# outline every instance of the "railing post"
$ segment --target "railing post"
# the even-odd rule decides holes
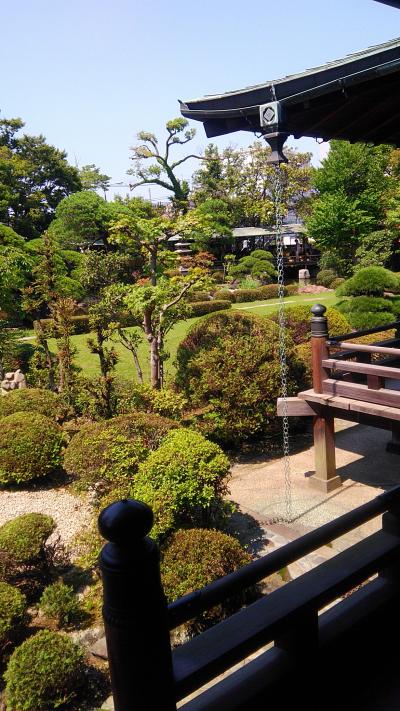
[[[341,486],[341,479],[336,473],[334,427],[334,419],[330,413],[328,407],[324,407],[324,414],[313,418],[313,427],[315,458],[315,474],[308,478],[311,486],[327,493]],[[321,394],[323,390],[323,381],[328,375],[327,371],[322,367],[322,360],[329,356],[327,341],[329,335],[327,319],[325,315],[326,307],[320,304],[316,304],[311,309],[312,314],[311,325],[312,366],[313,380],[313,387],[315,392]]]
[[[143,503],[132,500],[123,500],[106,507],[99,516],[99,531],[109,542],[103,547],[100,557],[100,563],[104,592],[103,614],[115,711],[175,711],[174,689],[171,652],[167,619],[167,606],[160,578],[159,551],[157,544],[147,536],[152,526],[153,516],[151,509]]]

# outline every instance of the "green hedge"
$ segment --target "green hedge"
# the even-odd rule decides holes
[[[221,291],[216,291],[214,294],[214,300],[231,301],[233,304],[236,300],[235,291],[223,290],[219,290]]]
[[[190,317],[197,317],[205,315],[214,312],[229,309],[231,308],[231,301],[215,300],[208,301],[191,303],[189,306],[190,308]]]
[[[61,397],[55,393],[45,389],[37,388],[28,388],[24,389],[11,391],[6,397],[0,397],[0,417],[11,415],[20,412],[35,412],[55,420],[60,421],[64,420],[69,413],[69,409]]]
[[[13,484],[19,484],[40,478],[50,473],[60,466],[62,459],[62,449],[65,442],[65,436],[61,428],[49,418],[36,412],[18,412],[1,418],[0,435],[0,448],[1,452],[0,465],[0,484],[4,485]]]
[[[3,648],[15,635],[24,620],[27,607],[27,603],[25,595],[16,588],[4,582],[0,582],[0,648]]]
[[[266,298],[261,287],[256,289],[239,289],[235,291],[235,299],[237,303],[250,302],[254,301],[263,300]]]
[[[12,711],[47,711],[63,706],[74,698],[77,690],[84,683],[84,653],[82,648],[69,639],[66,635],[46,630],[42,630],[28,639],[14,651],[11,657],[4,676],[6,683],[6,697],[7,707]]]
[[[245,551],[237,540],[230,536],[217,530],[197,529],[176,530],[169,538],[161,550],[161,571],[163,586],[169,603],[187,594],[191,593],[211,583],[215,580],[231,573],[251,561],[251,556]],[[199,616],[189,624],[189,630],[194,632],[209,624],[214,623],[237,610],[244,603],[243,594],[229,599],[224,604],[213,608]]]
[[[134,497],[149,504],[153,509],[155,520],[153,535],[157,537],[177,527],[178,523],[191,523],[195,525],[208,522],[221,503],[221,497],[227,492],[226,482],[230,467],[229,460],[218,445],[209,441],[199,433],[189,429],[178,429],[170,432],[158,449],[154,452],[140,465],[133,483]]]
[[[169,431],[177,426],[173,421],[155,414],[143,412],[132,412],[127,415],[121,415],[108,421],[86,424],[71,440],[64,454],[64,469],[77,480],[77,489],[86,490],[97,484],[102,493],[110,488],[132,478],[136,472],[139,463],[146,458],[150,451],[156,449]]]
[[[368,267],[361,269],[357,272],[349,279],[344,282],[338,289],[338,295],[357,296],[365,295],[374,296],[382,296],[385,291],[391,291],[395,292],[398,288],[399,284],[399,280],[397,275],[385,268],[377,266],[378,267]]]
[[[178,348],[177,357],[176,385],[184,394],[193,410],[191,417],[193,424],[216,441],[235,445],[277,429],[276,400],[280,391],[280,371],[278,326],[269,319],[235,310],[212,315],[194,325]],[[303,369],[295,355],[290,337],[287,344],[288,382],[289,394],[295,394],[301,388]]]
[[[89,315],[78,315],[70,317],[74,328],[74,334],[81,334],[90,333],[89,320]],[[121,322],[124,327],[135,326],[137,323],[133,316],[125,314],[120,318]],[[40,322],[45,331],[48,331],[50,336],[53,326],[53,320],[48,318],[42,318]],[[38,324],[35,320],[33,324],[36,330]]]
[[[38,513],[27,513],[7,522],[0,527],[0,580],[13,584],[19,587],[30,596],[35,595],[38,589],[45,584],[47,573],[51,562],[52,550],[46,547],[46,542],[55,529],[55,522],[51,517]]]

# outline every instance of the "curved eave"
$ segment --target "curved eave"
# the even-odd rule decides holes
[[[211,137],[241,130],[256,132],[260,130],[259,113],[260,105],[274,100],[274,95],[282,107],[282,118],[278,129],[297,136],[321,137],[327,140],[335,137],[350,140],[363,140],[399,144],[400,133],[397,129],[400,116],[399,96],[400,92],[400,40],[389,43],[390,48],[353,61],[284,80],[227,94],[181,103],[181,114],[188,118],[203,122],[207,136]]]

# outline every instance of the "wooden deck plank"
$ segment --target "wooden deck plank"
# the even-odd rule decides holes
[[[351,412],[364,414],[376,417],[381,417],[385,419],[400,421],[400,404],[398,408],[371,402],[367,402],[342,396],[333,396],[329,397],[325,394],[314,393],[312,389],[298,393],[298,398],[309,403],[311,407],[318,405],[339,410],[346,410]]]
[[[323,367],[353,373],[376,376],[389,379],[400,380],[400,369],[395,367],[387,367],[379,365],[336,360],[334,358],[322,360]]]

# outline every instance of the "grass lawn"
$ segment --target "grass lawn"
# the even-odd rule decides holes
[[[166,348],[169,353],[169,358],[165,365],[166,379],[172,379],[175,371],[174,363],[178,346],[185,336],[189,329],[199,318],[193,318],[178,323],[171,330],[166,338]],[[87,344],[88,334],[72,336],[73,344],[77,351],[76,356],[76,364],[82,368],[82,374],[91,377],[99,374],[98,357],[90,353]],[[321,302],[327,306],[332,306],[337,300],[334,292],[328,292],[315,295],[309,294],[297,295],[285,298],[285,304],[306,304],[311,307],[313,303]],[[121,345],[116,342],[115,347],[120,357],[116,367],[116,374],[125,379],[136,379],[134,366],[131,354]],[[277,309],[278,301],[274,300],[260,301],[247,303],[233,304],[233,309],[247,311],[260,315],[268,315]],[[149,379],[148,347],[144,337],[139,349],[139,356],[145,380]],[[52,349],[56,350],[55,340],[51,340],[50,345]]]

